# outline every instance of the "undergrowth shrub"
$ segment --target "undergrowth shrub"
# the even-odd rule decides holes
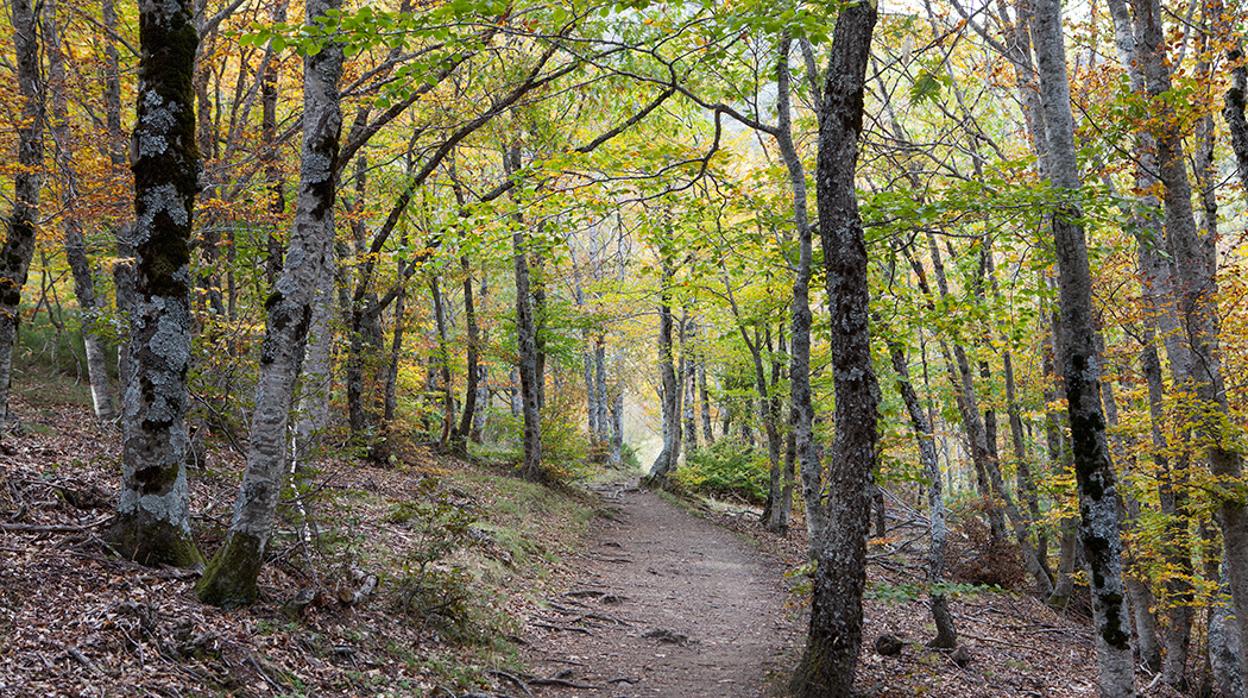
[[[475,639],[477,627],[473,591],[474,581],[470,572],[456,559],[458,554],[478,544],[470,529],[476,521],[476,515],[460,501],[453,500],[449,494],[438,489],[433,478],[425,478],[414,500],[398,504],[384,519],[389,523],[402,524],[413,533],[410,549],[404,554],[401,570],[395,582],[395,602],[400,611],[454,641],[467,642]]]
[[[673,478],[678,486],[688,491],[712,497],[740,499],[755,504],[761,504],[766,501],[769,485],[769,466],[765,456],[757,450],[728,439],[721,439],[709,447],[701,448],[692,455],[684,465],[675,471]]]
[[[1015,589],[1022,588],[1026,575],[1015,539],[1010,535],[994,541],[987,520],[987,504],[982,499],[976,498],[959,504],[951,510],[951,534],[947,550],[951,580],[970,584]]]

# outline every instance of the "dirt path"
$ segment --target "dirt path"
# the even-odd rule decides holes
[[[797,639],[796,624],[784,606],[786,598],[780,565],[731,532],[687,512],[648,491],[618,485],[602,493],[616,508],[615,521],[604,521],[584,555],[580,579],[526,630],[531,643],[527,658],[535,676],[555,682],[529,686],[536,696],[591,696],[752,697],[765,695],[765,686]]]

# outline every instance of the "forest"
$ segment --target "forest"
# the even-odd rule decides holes
[[[1244,54],[1248,6],[1222,0],[346,0],[8,0],[0,34],[0,212],[0,695],[757,696],[1248,696],[1248,373],[1248,59]]]

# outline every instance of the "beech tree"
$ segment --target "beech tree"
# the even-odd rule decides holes
[[[21,167],[13,180],[13,206],[8,221],[3,249],[0,253],[0,428],[7,428],[11,421],[9,401],[13,370],[12,364],[20,317],[21,296],[35,248],[36,228],[43,167],[43,136],[45,116],[44,87],[40,68],[38,22],[34,4],[26,0],[11,3],[11,19],[16,60],[16,75],[21,102],[21,122],[18,132],[17,160]]]
[[[1122,569],[1119,505],[1105,430],[1105,420],[1101,398],[1101,366],[1095,343],[1090,266],[1087,253],[1086,233],[1079,220],[1078,192],[1080,188],[1059,0],[1037,0],[1033,25],[1043,111],[1045,116],[1048,175],[1059,200],[1050,220],[1059,270],[1061,347],[1060,356],[1071,430],[1080,509],[1080,538],[1089,568],[1100,672],[1099,683],[1101,696],[1136,696]]]
[[[190,2],[140,3],[141,47],[137,115],[131,144],[135,199],[135,220],[128,245],[135,251],[134,298],[129,308],[128,373],[122,405],[124,468],[118,515],[110,536],[116,550],[144,564],[196,565],[202,561],[191,537],[188,486],[186,468],[189,444],[186,423],[187,373],[191,357],[190,258],[194,199],[199,190],[200,161],[194,134],[195,118],[191,81],[198,40]]]
[[[339,148],[342,115],[339,100],[339,81],[342,73],[343,47],[331,37],[304,58],[303,146],[294,225],[281,273],[266,303],[266,334],[261,350],[260,371],[251,426],[248,460],[229,533],[196,588],[200,598],[211,604],[228,607],[249,603],[256,598],[256,580],[264,559],[277,508],[286,480],[287,430],[295,387],[302,365],[318,290],[331,270]],[[313,28],[340,8],[340,0],[315,0],[306,6],[306,24]]]

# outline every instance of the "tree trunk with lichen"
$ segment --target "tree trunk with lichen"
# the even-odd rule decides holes
[[[547,479],[542,464],[541,417],[542,392],[541,387],[542,377],[541,358],[537,338],[538,327],[536,323],[526,236],[522,221],[516,219],[512,237],[513,268],[516,293],[516,321],[518,356],[517,367],[520,385],[520,406],[523,419],[522,443],[523,455],[520,471],[522,476],[535,482]],[[509,177],[517,177],[521,167],[520,146],[511,146],[504,154],[504,166]]]
[[[1134,696],[1134,668],[1123,580],[1119,512],[1114,474],[1106,438],[1106,424],[1101,401],[1100,360],[1096,348],[1091,293],[1091,277],[1084,230],[1079,220],[1078,192],[1081,186],[1074,142],[1074,129],[1066,67],[1060,0],[1037,0],[1032,24],[1039,69],[1041,100],[1047,126],[1047,157],[1049,179],[1060,199],[1051,220],[1058,265],[1059,301],[1061,320],[1060,362],[1065,384],[1081,519],[1080,534],[1088,564],[1099,665],[1098,681],[1102,697]]]
[[[256,580],[263,563],[280,496],[286,482],[287,431],[295,385],[300,372],[317,294],[325,277],[331,275],[334,235],[334,209],[341,116],[338,92],[343,60],[342,44],[330,41],[318,52],[305,58],[303,137],[300,180],[294,224],[283,269],[266,303],[266,332],[262,347],[246,468],[230,528],[224,544],[212,560],[196,588],[201,601],[230,608],[253,602],[257,594]],[[307,22],[310,26],[340,7],[340,0],[311,0],[307,6]]]
[[[193,201],[199,190],[199,168],[191,78],[198,39],[188,0],[161,3],[144,0],[139,5],[141,51],[136,125],[131,144],[135,194],[135,221],[131,238],[136,259],[128,348],[130,371],[123,400],[123,478],[117,517],[108,537],[113,547],[125,556],[145,564],[195,565],[203,562],[192,541],[189,520],[189,495],[185,466],[189,442],[185,421],[188,398],[186,381],[191,353],[190,258]]]
[[[862,634],[862,600],[866,578],[866,543],[870,490],[877,457],[879,391],[871,360],[866,243],[855,192],[855,177],[863,115],[865,74],[878,13],[874,3],[859,3],[844,7],[836,20],[822,95],[817,108],[819,129],[816,175],[817,209],[830,319],[832,364],[835,395],[834,440],[825,465],[803,463],[811,552],[816,564],[806,647],[791,682],[792,693],[799,698],[842,698],[852,694]],[[809,397],[801,401],[795,392],[795,407],[809,411]],[[799,442],[810,437],[799,427]],[[794,371],[810,369],[795,363]],[[799,329],[795,321],[795,346]]]
[[[17,157],[19,168],[14,178],[12,210],[8,222],[5,242],[0,255],[0,429],[7,427],[11,420],[9,401],[12,373],[12,362],[20,316],[21,293],[34,251],[40,188],[42,184],[44,112],[35,6],[31,0],[14,0],[11,5],[11,15],[15,56],[15,70],[21,102],[21,121],[18,125]]]

